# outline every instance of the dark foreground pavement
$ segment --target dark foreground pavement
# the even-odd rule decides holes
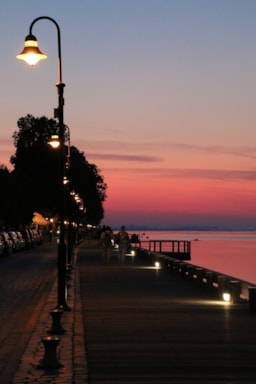
[[[80,384],[88,383],[87,378],[87,367],[84,342],[84,333],[80,295],[79,270],[74,269],[72,278],[68,285],[68,305],[73,309],[70,311],[66,311],[62,314],[61,323],[66,332],[63,334],[52,335],[47,332],[52,329],[52,318],[49,312],[56,306],[57,300],[57,279],[49,293],[45,304],[31,334],[30,339],[23,354],[18,367],[11,381],[0,383],[3,384]],[[38,368],[40,362],[45,359],[45,349],[41,339],[50,336],[56,337],[60,339],[57,349],[57,353],[52,354],[58,359],[56,360],[64,365],[60,368]],[[76,265],[78,247],[74,255],[74,260]],[[50,357],[49,362],[54,360]]]
[[[49,311],[56,303],[56,285],[52,290],[24,353],[12,384],[58,383],[67,384],[154,383],[176,383],[243,384],[256,382],[256,317],[250,313],[246,304],[228,305],[218,300],[216,293],[208,290],[171,272],[164,270],[157,270],[144,260],[127,256],[125,266],[118,266],[115,254],[109,266],[102,265],[99,250],[82,245],[77,249],[76,264],[69,290],[68,303],[74,310],[63,314],[62,323],[67,332],[60,336],[58,356],[65,367],[57,369],[37,369],[38,362],[42,359],[44,352],[41,337],[46,335],[51,325]]]

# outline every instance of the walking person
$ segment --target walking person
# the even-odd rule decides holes
[[[125,255],[129,247],[130,243],[129,235],[128,234],[125,229],[125,227],[126,226],[122,225],[119,232],[118,233],[116,239],[116,241],[119,247],[119,264],[124,264],[125,259]]]
[[[107,265],[108,264],[109,264],[112,254],[113,247],[113,243],[114,237],[112,231],[110,227],[106,227],[102,232],[100,236],[99,243],[102,249],[102,252],[103,264]]]

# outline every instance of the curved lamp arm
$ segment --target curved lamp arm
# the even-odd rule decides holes
[[[43,54],[38,47],[37,38],[33,35],[32,30],[35,23],[40,20],[45,19],[51,21],[55,25],[57,29],[58,47],[58,84],[62,83],[62,71],[61,48],[61,39],[60,28],[57,22],[53,18],[46,16],[42,16],[33,20],[29,28],[29,35],[26,36],[25,41],[25,45],[23,50],[20,54],[16,56],[17,58],[26,61],[30,65],[35,65],[39,61],[47,58],[47,55]]]

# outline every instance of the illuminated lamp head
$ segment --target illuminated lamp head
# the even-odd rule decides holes
[[[26,36],[23,50],[20,54],[16,55],[16,58],[19,59],[26,61],[29,65],[33,66],[37,64],[39,61],[47,58],[47,55],[43,54],[38,47],[38,42],[35,36],[30,34]]]

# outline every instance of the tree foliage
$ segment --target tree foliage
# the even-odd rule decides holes
[[[0,186],[1,184],[0,193],[1,208],[0,211],[0,222],[1,226],[7,225],[5,224],[8,223],[9,217],[10,214],[11,216],[11,203],[10,205],[11,198],[9,194],[9,190],[10,190],[9,186],[10,178],[10,173],[8,169],[3,165],[1,165],[0,170]]]
[[[85,203],[86,207],[86,213],[87,221],[92,224],[96,225],[100,223],[104,216],[103,203],[106,197],[106,189],[107,187],[96,165],[87,162],[83,152],[78,151],[78,149],[72,146],[71,149],[70,176],[70,184],[72,189],[77,190],[79,194],[82,198]]]
[[[4,201],[8,201],[6,208],[8,215],[4,210],[0,214],[1,221],[8,225],[25,225],[30,223],[32,218],[33,212],[37,211],[45,216],[52,217],[58,215],[60,199],[60,155],[59,150],[55,150],[48,144],[52,135],[58,133],[58,123],[53,119],[49,119],[45,117],[36,118],[30,115],[19,119],[17,123],[19,129],[13,133],[14,145],[16,149],[15,153],[10,160],[14,167],[14,171],[10,172],[4,167],[0,168],[0,179],[1,185],[5,185],[0,194],[0,196]],[[76,147],[71,146],[70,151],[70,167],[67,169],[69,182],[65,188],[65,197],[67,213],[72,209],[73,214],[90,224],[94,225],[98,225],[104,216],[103,202],[106,200],[106,192],[107,186],[99,170],[95,164],[90,164],[86,159],[84,153],[79,151]],[[69,193],[74,190],[82,199],[86,210],[82,211],[75,205]],[[65,138],[68,138],[69,130],[65,126]],[[68,154],[68,148],[65,144],[65,149]]]

